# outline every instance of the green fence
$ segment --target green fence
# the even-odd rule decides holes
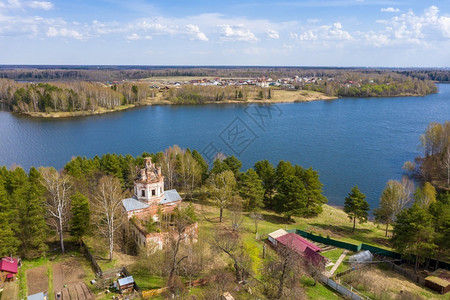
[[[379,254],[384,256],[396,259],[400,259],[401,258],[401,254],[396,252],[391,251],[374,246],[368,245],[363,243],[361,249],[364,250],[368,250],[375,254]]]
[[[346,249],[355,252],[357,252],[361,250],[362,244],[358,245],[353,244],[335,240],[334,239],[318,236],[301,230],[295,229],[295,233],[303,237],[311,240],[317,242],[328,245],[331,245],[340,248]]]
[[[361,250],[368,250],[375,254],[381,255],[395,259],[401,259],[401,254],[399,253],[388,250],[374,246],[363,243],[357,245],[336,240],[312,234],[298,229],[288,230],[288,232],[292,232],[297,234],[303,237],[316,242],[337,247],[349,250],[354,252],[358,252]],[[434,268],[444,268],[450,271],[450,264],[445,262],[439,261],[434,259],[426,258],[427,265]]]

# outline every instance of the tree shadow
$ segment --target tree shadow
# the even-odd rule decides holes
[[[293,220],[289,221],[288,219],[284,217],[271,214],[267,214],[263,213],[262,215],[264,220],[265,221],[276,224],[284,224],[288,225],[294,223],[296,222]]]
[[[332,233],[341,234],[356,234],[354,235],[363,234],[370,234],[372,231],[368,229],[355,227],[355,232],[353,232],[353,226],[343,225],[338,226],[329,224],[313,223],[312,226],[320,228],[331,231]]]

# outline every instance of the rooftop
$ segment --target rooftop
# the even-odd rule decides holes
[[[127,285],[135,282],[134,281],[134,280],[132,276],[128,276],[128,277],[118,279],[119,286],[122,286]]]
[[[288,232],[283,229],[279,229],[275,231],[268,234],[271,238],[276,239],[279,237],[283,236],[284,235],[288,234]]]
[[[164,192],[164,197],[160,202],[160,204],[168,204],[174,202],[181,201],[182,199],[178,193],[175,189],[171,189],[173,190],[168,190]]]
[[[1,259],[0,264],[0,271],[5,271],[7,272],[16,274],[18,271],[18,263],[16,258],[6,257],[5,257]]]
[[[294,233],[289,233],[287,234],[277,238],[276,239],[278,242],[290,248],[300,254],[302,254],[305,252],[306,248],[310,248],[312,250],[316,252],[318,252],[322,251],[322,249],[310,242],[305,239]]]
[[[122,203],[127,212],[133,211],[136,210],[144,209],[149,207],[150,206],[140,201],[133,197],[130,198],[124,199],[123,198]]]

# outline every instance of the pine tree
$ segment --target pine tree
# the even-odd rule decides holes
[[[19,199],[19,217],[20,235],[22,244],[21,251],[23,257],[35,257],[43,255],[48,249],[46,242],[47,234],[47,225],[44,217],[45,215],[44,204],[45,200],[44,196],[45,190],[39,180],[40,176],[39,172],[34,167],[30,169],[27,183],[26,184],[26,197]]]
[[[432,222],[432,216],[427,209],[421,207],[415,203],[411,208],[405,209],[400,213],[398,214],[396,222],[394,224],[393,236],[392,240],[394,248],[400,252],[403,255],[410,258],[415,258],[415,271],[416,273],[420,262],[426,257],[431,257],[433,252],[438,247],[433,243],[435,234]]]
[[[264,204],[266,208],[273,208],[273,196],[275,192],[276,173],[275,169],[271,163],[267,160],[266,160],[256,162],[254,168],[259,177],[262,181],[265,192],[264,195]]]
[[[11,208],[11,204],[7,193],[5,187],[4,179],[0,175],[0,257],[16,254],[20,243],[16,237],[13,230],[13,224],[11,216],[12,209]]]
[[[314,169],[310,168],[303,171],[302,178],[306,191],[306,205],[304,215],[307,216],[315,216],[321,213],[323,209],[322,208],[323,204],[327,203],[327,198],[321,193],[323,193],[322,189],[323,185],[320,181],[318,172],[313,170]]]
[[[368,217],[368,211],[370,210],[368,202],[365,200],[366,196],[359,190],[358,186],[356,186],[351,189],[351,193],[345,199],[344,211],[346,212],[351,221],[353,219],[353,232],[355,231],[356,223],[356,219],[358,219],[359,223],[363,223],[367,221]]]
[[[251,211],[257,211],[261,209],[264,205],[263,201],[264,193],[264,189],[262,185],[262,182],[257,173],[253,169],[249,169],[247,172],[243,173],[240,179],[239,186],[240,194],[242,198],[243,198],[245,202],[244,206],[246,210]]]
[[[73,195],[71,197],[71,211],[72,217],[70,221],[69,220],[70,230],[69,228],[70,235],[74,237],[80,242],[83,236],[88,232],[89,228],[90,214],[89,201],[87,197],[78,191]]]

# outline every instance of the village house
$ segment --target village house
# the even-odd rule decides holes
[[[173,210],[181,204],[182,199],[175,189],[168,190],[164,190],[164,176],[162,175],[161,168],[152,163],[151,158],[145,158],[145,166],[140,171],[134,182],[134,195],[130,198],[122,199],[122,207],[123,213],[126,219],[126,231],[139,246],[151,246],[161,250],[163,248],[164,242],[169,236],[169,232],[160,230],[149,232],[145,225],[147,222],[160,222],[159,215],[167,215],[173,212]],[[195,240],[198,238],[198,224],[194,223],[186,229],[185,234]]]

